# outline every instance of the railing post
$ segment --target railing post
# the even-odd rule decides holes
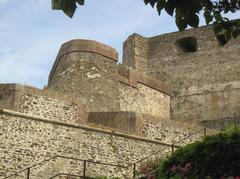
[[[172,143],[171,148],[172,154],[174,151],[174,143],[173,145]]]
[[[204,137],[206,137],[207,133],[207,131],[205,127],[204,129]]]
[[[83,173],[83,179],[86,179],[86,168],[87,162],[88,161],[84,160]]]
[[[237,130],[236,119],[236,115],[234,113],[234,126],[235,132]]]
[[[30,179],[30,168],[27,168],[27,179]]]
[[[235,132],[237,129],[236,118],[236,114],[234,112],[233,117],[234,128]]]
[[[133,179],[135,179],[136,175],[136,163],[134,163],[133,166]]]

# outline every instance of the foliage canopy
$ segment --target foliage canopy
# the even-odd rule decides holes
[[[199,26],[199,20],[200,12],[202,12],[205,19],[207,25],[213,22],[213,28],[216,35],[224,35],[225,41],[228,42],[232,38],[237,38],[240,34],[240,20],[236,20],[232,21],[223,15],[229,13],[234,13],[240,10],[240,0],[179,0],[143,0],[146,5],[150,4],[154,9],[155,7],[159,15],[164,10],[171,16],[175,18],[175,22],[180,31],[185,30],[188,26],[196,28]],[[52,9],[61,10],[69,17],[73,17],[78,4],[79,5],[84,5],[85,0],[52,0]]]
[[[199,179],[203,179],[208,177],[213,178],[217,178],[233,176],[235,177],[240,176],[240,132],[238,129],[237,131],[206,137],[203,141],[190,144],[185,147],[179,149],[175,151],[172,155],[158,165],[160,169],[157,174],[157,178],[177,178],[182,176],[190,178]]]

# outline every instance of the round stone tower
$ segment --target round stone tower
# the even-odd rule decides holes
[[[77,102],[86,105],[88,111],[115,111],[119,110],[119,97],[117,71],[117,66],[118,54],[115,49],[108,46],[95,41],[87,40],[72,40],[62,45],[55,62],[49,75],[48,88],[55,91],[66,94],[72,95]]]

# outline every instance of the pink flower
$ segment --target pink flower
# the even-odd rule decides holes
[[[171,168],[171,172],[175,174],[178,172],[179,172],[184,176],[188,174],[191,170],[192,168],[192,164],[189,162],[185,164],[184,167],[173,165]]]
[[[188,163],[186,163],[184,167],[180,167],[181,174],[183,175],[187,175],[190,171],[192,169],[192,165],[189,161]]]
[[[186,168],[181,168],[181,174],[183,175],[187,175],[188,174],[190,170]]]
[[[155,176],[154,175],[150,175],[146,178],[149,179],[155,179]]]
[[[178,168],[176,165],[173,165],[171,169],[171,172],[176,173]]]
[[[185,168],[189,170],[189,172],[192,168],[192,164],[189,162],[185,164]]]

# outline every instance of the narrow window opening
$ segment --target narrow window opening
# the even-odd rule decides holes
[[[197,39],[194,37],[185,37],[176,41],[176,45],[179,51],[182,52],[186,53],[191,52],[196,52],[197,50]]]
[[[217,35],[217,38],[220,46],[224,46],[227,42],[227,41],[224,34],[219,34],[221,35]]]

